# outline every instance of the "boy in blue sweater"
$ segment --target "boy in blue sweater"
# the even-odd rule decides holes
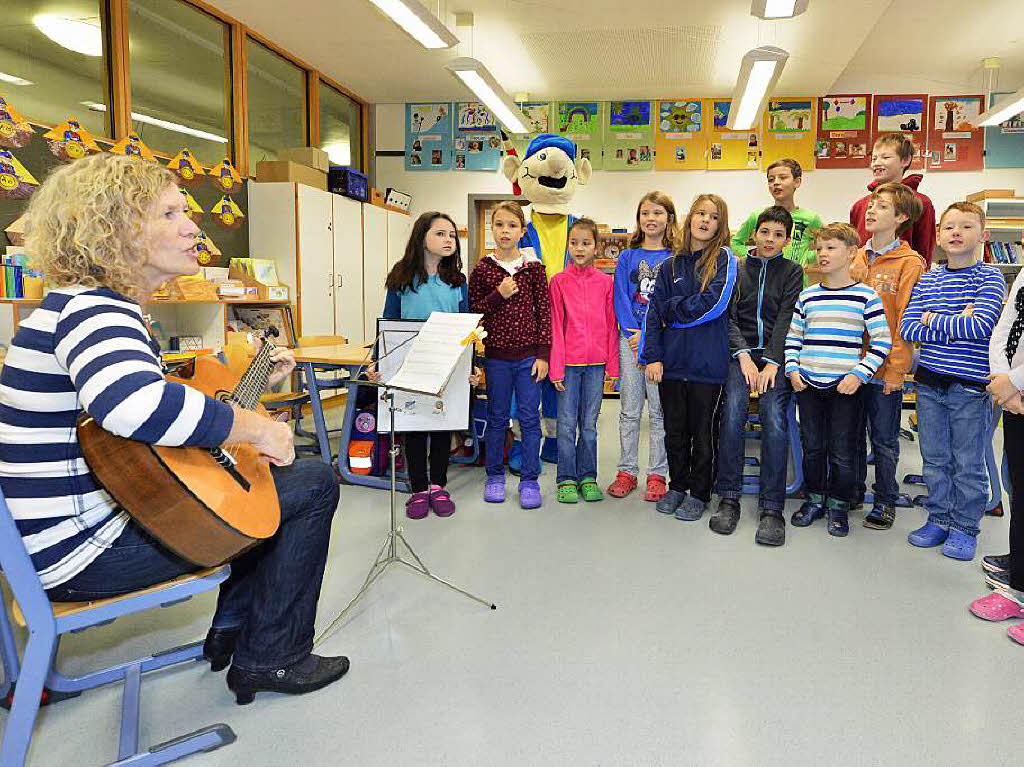
[[[908,541],[916,547],[943,546],[942,553],[957,560],[972,560],[988,493],[985,448],[991,421],[991,404],[986,390],[989,380],[989,343],[1005,297],[1006,283],[1000,271],[977,260],[975,252],[987,237],[984,212],[973,203],[953,203],[940,218],[939,243],[948,255],[948,263],[921,275],[899,327],[902,338],[922,344],[916,373],[918,425],[924,477],[929,490],[925,504],[929,516],[925,525],[909,534]]]
[[[859,234],[847,224],[835,223],[823,227],[816,236],[817,262],[823,276],[822,283],[805,288],[798,298],[786,344],[786,372],[797,395],[804,455],[803,468],[808,499],[792,517],[792,525],[804,527],[828,513],[828,534],[845,537],[849,531],[848,512],[857,495],[856,433],[862,414],[860,387],[872,378],[891,350],[891,337],[880,298],[873,289],[852,279],[850,269],[859,245]],[[861,353],[865,332],[868,337],[867,349]]]

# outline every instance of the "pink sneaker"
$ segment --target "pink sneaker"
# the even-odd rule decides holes
[[[430,504],[429,491],[422,491],[413,494],[406,502],[406,514],[408,518],[417,520],[427,517],[430,509]]]
[[[438,517],[446,517],[450,516],[454,513],[456,508],[454,502],[451,498],[450,493],[443,487],[436,485],[431,485],[429,492],[429,505]]]
[[[1024,609],[1015,601],[998,591],[994,592],[971,603],[969,610],[976,616],[987,621],[998,622],[1014,618],[1024,618]]]
[[[1016,624],[1008,628],[1007,633],[1012,640],[1019,644],[1024,645],[1024,624]]]

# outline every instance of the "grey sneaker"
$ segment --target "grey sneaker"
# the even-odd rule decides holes
[[[669,489],[661,499],[656,503],[656,510],[664,514],[675,514],[677,509],[686,499],[686,493]]]
[[[696,521],[700,519],[707,507],[706,503],[690,495],[675,512],[676,518],[683,521]]]

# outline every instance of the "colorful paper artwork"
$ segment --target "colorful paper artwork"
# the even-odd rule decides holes
[[[114,154],[136,157],[150,161],[157,162],[157,159],[150,149],[144,144],[136,132],[131,132],[111,147],[110,152]]]
[[[0,150],[0,197],[23,200],[29,198],[39,183],[27,170],[9,150]]]
[[[483,104],[470,102],[458,104],[458,113],[457,134],[454,140],[454,166],[456,170],[495,171],[501,166],[502,147],[498,123],[495,117]]]
[[[453,166],[453,127],[452,104],[446,103],[418,103],[406,105],[406,130],[405,169],[412,171],[451,170]]]
[[[226,158],[212,168],[211,168],[208,174],[212,182],[224,193],[229,194],[237,192],[242,187],[242,181],[238,172],[234,167],[229,159]]]
[[[700,99],[677,99],[658,102],[657,122],[655,138],[656,153],[654,166],[658,170],[702,170],[706,168],[706,159],[707,147],[705,113]]]
[[[4,97],[0,95],[0,146],[18,148],[26,146],[31,139],[34,132],[30,124],[14,108]]]
[[[240,227],[245,216],[237,204],[232,200],[230,196],[224,195],[212,208],[211,213],[217,222],[225,228],[232,229],[236,229]]]
[[[185,199],[186,209],[186,214],[193,222],[198,224],[202,219],[204,215],[203,209],[185,188],[178,189]]]
[[[653,167],[654,149],[654,134],[650,101],[612,101],[608,106],[609,117],[605,138],[604,161],[603,166],[605,170],[648,170]]]
[[[91,153],[98,153],[102,150],[93,137],[73,116],[44,134],[52,153],[64,162],[69,162],[79,159]]]
[[[602,104],[597,102],[566,101],[558,103],[557,124],[557,131],[577,144],[581,157],[589,159],[594,169],[603,169],[602,142],[603,133],[602,124]]]
[[[766,167],[776,160],[784,158],[794,159],[800,164],[803,170],[813,170],[815,166],[815,135],[813,131],[816,112],[815,98],[800,99],[770,100],[764,118],[764,138],[762,150],[762,166]]]
[[[871,94],[836,94],[824,96],[819,99],[817,140],[814,149],[816,167],[820,169],[853,168],[867,168],[870,162],[869,147],[871,140]]]
[[[189,149],[183,148],[180,152],[169,160],[166,167],[172,171],[179,179],[179,183],[186,186],[195,186],[202,182],[206,172]]]
[[[910,167],[914,169],[924,168],[924,149],[926,141],[926,119],[927,96],[923,94],[911,95],[887,95],[875,96],[874,101],[875,123],[873,140],[886,133],[901,133],[913,142],[915,149],[914,159]]]
[[[712,115],[712,122],[707,159],[707,170],[727,170],[758,169],[760,165],[760,140],[758,128],[748,131],[729,131],[726,127],[732,102],[728,100],[710,100],[705,103]]]
[[[984,96],[931,96],[929,100],[929,112],[931,119],[929,134],[928,168],[938,171],[983,170],[985,162],[985,151],[984,130],[977,125],[979,116],[983,110]]]
[[[210,238],[202,230],[196,234],[196,243],[197,259],[202,266],[208,266],[217,257],[222,255],[221,252]]]
[[[525,117],[531,134],[534,135],[550,132],[550,121],[551,105],[547,102],[527,102],[520,105],[520,110]]]

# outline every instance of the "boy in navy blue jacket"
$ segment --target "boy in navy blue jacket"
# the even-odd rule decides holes
[[[682,249],[661,266],[648,309],[640,345],[640,363],[645,365],[648,380],[658,383],[663,408],[670,479],[668,491],[656,505],[657,510],[686,521],[699,521],[710,500],[714,473],[717,416],[722,389],[729,370],[728,309],[736,279],[736,263],[727,245],[729,233],[727,207],[719,196],[704,194],[696,199],[682,227]]]

